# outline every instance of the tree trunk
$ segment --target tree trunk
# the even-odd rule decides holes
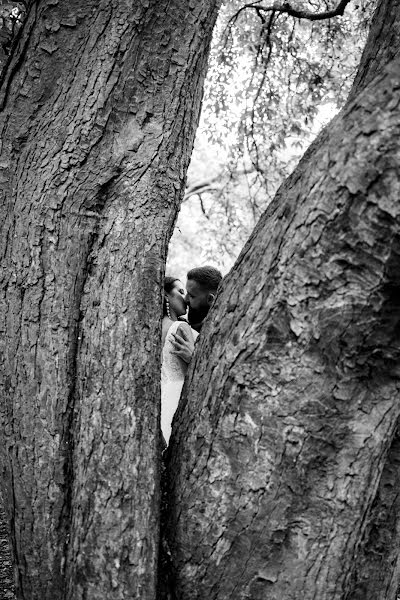
[[[371,26],[368,41],[365,47],[355,79],[348,100],[351,101],[358,92],[366,87],[380,72],[383,66],[387,64],[397,56],[400,50],[400,39],[399,22],[400,0],[380,0],[377,7]]]
[[[366,526],[354,570],[352,588],[347,600],[376,600],[397,599],[400,576],[400,497],[398,491],[398,483],[400,476],[400,450],[399,425],[385,460],[379,486],[370,515],[366,520]],[[350,95],[350,100],[378,74],[382,68],[398,54],[400,49],[399,20],[400,0],[386,0],[379,4],[371,29],[368,43],[363,54],[359,70]]]
[[[389,56],[378,53],[379,67],[370,79],[366,69],[352,100],[312,146],[265,213],[223,285],[201,335],[174,425],[169,454],[171,509],[168,530],[179,599],[264,599],[341,600],[354,597],[365,578],[365,557],[372,548],[371,526],[379,520],[376,507],[385,505],[395,527],[381,561],[370,561],[370,581],[383,565],[386,597],[394,600],[399,574],[396,562],[399,546],[396,493],[377,496],[378,490],[389,489],[398,472],[398,442],[393,441],[400,412],[400,207],[399,203],[400,113],[400,53]],[[400,18],[397,1],[386,1],[374,19],[390,19],[398,37]],[[375,585],[363,598],[384,598]],[[368,45],[378,39],[372,33]]]
[[[2,419],[1,470],[9,528],[18,575],[18,597],[25,600],[154,598],[158,537],[159,486],[159,387],[161,292],[166,248],[180,202],[198,117],[209,44],[218,6],[217,0],[100,1],[44,0],[31,6],[15,52],[3,78],[1,94],[1,285],[0,299]]]
[[[400,497],[398,485],[400,478],[400,432],[398,427],[396,433],[388,453],[378,489],[371,511],[371,516],[368,521],[357,559],[354,575],[354,582],[347,600],[375,600],[396,599],[400,576]]]
[[[6,525],[6,521],[3,504],[3,501],[0,489],[0,598],[3,600],[15,600],[15,594],[14,577],[9,534]]]

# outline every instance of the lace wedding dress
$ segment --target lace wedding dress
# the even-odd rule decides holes
[[[199,334],[187,324],[180,321],[175,321],[168,330],[163,349],[162,356],[161,381],[161,427],[164,438],[168,445],[171,432],[171,425],[173,417],[178,405],[181,392],[188,365],[181,358],[171,353],[174,349],[172,342],[174,338],[172,335],[176,333],[179,327],[184,328],[187,333],[193,337],[194,342]]]

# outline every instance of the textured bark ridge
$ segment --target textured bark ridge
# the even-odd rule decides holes
[[[398,484],[400,476],[400,432],[398,428],[386,459],[379,486],[371,512],[371,517],[368,521],[358,555],[351,592],[348,596],[348,600],[382,600],[397,599],[400,576],[399,572],[400,568],[400,496]]]
[[[14,576],[9,532],[6,526],[6,519],[3,506],[3,503],[0,491],[0,598],[3,600],[15,600],[15,595]]]
[[[179,205],[199,111],[207,55],[218,3],[213,0],[111,1],[45,0],[32,4],[14,56],[1,84],[0,235],[1,424],[0,465],[14,558],[18,568],[18,595],[25,600],[154,598],[158,535],[158,506],[159,356],[161,285],[167,244]]]
[[[350,100],[376,76],[380,73],[381,69],[393,59],[397,56],[400,50],[400,24],[399,20],[400,6],[400,0],[380,0],[372,23],[368,42],[365,48],[360,62],[360,66],[351,91],[349,97]]]
[[[393,592],[399,582],[396,560],[399,548],[396,493],[390,497],[390,482],[397,475],[395,434],[400,411],[400,210],[399,198],[400,120],[400,58],[399,53],[359,92],[310,149],[264,215],[223,286],[203,330],[175,422],[169,456],[171,506],[169,536],[180,600],[192,600],[201,598],[339,600],[352,597],[366,582],[365,563],[373,550],[372,527],[384,505],[395,526],[380,561],[370,562],[372,582],[375,568],[386,569],[378,580]],[[374,585],[368,598],[384,598]],[[381,484],[382,497],[376,496]]]

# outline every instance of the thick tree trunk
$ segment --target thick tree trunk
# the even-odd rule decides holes
[[[11,547],[9,535],[6,525],[6,519],[4,510],[3,501],[0,489],[0,598],[3,600],[15,600],[14,572],[11,553]]]
[[[371,27],[368,40],[361,59],[359,68],[349,95],[350,102],[358,92],[369,84],[380,72],[382,68],[397,56],[400,50],[400,25],[399,20],[400,4],[400,0],[380,0],[377,7]]]
[[[400,453],[399,430],[398,427],[385,461],[379,486],[369,518],[366,518],[366,527],[357,557],[352,584],[348,600],[376,600],[397,599],[400,575],[400,497],[398,486],[400,475]],[[400,51],[400,0],[384,0],[379,5],[371,29],[368,43],[365,48],[349,99],[355,97]]]
[[[169,533],[179,599],[275,599],[292,598],[342,600],[356,594],[365,576],[366,555],[372,550],[371,525],[380,521],[375,507],[385,505],[395,527],[379,565],[370,560],[370,568],[385,568],[379,582],[385,582],[387,598],[393,600],[399,576],[396,560],[399,547],[396,494],[387,492],[398,473],[395,433],[400,412],[400,205],[398,200],[400,145],[400,56],[398,51],[386,67],[361,90],[310,149],[265,214],[223,285],[199,341],[174,426],[169,458],[171,506]],[[398,33],[400,15],[394,1],[384,3]],[[378,598],[376,585],[365,598]],[[380,500],[377,494],[380,485],[384,492]],[[387,15],[378,11],[377,19]]]
[[[351,592],[348,596],[348,600],[377,600],[396,599],[400,576],[400,494],[399,490],[400,470],[400,433],[398,428],[386,459],[379,486],[371,512],[371,517],[368,521],[357,559],[354,574],[354,581],[351,587]]]
[[[179,205],[199,111],[207,55],[218,2],[213,0],[112,1],[44,0],[32,6],[1,89],[1,289],[1,470],[15,561],[18,568],[18,596],[24,599],[154,598],[158,537],[159,471],[159,337],[162,277],[167,244]]]

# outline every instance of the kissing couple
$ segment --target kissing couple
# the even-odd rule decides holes
[[[161,429],[166,443],[168,444],[171,432],[172,419],[177,408],[184,380],[194,349],[194,345],[206,317],[213,302],[219,285],[222,279],[222,275],[218,269],[210,266],[204,266],[192,269],[187,273],[186,292],[180,279],[169,276],[165,277],[162,328],[162,356],[161,379]]]

